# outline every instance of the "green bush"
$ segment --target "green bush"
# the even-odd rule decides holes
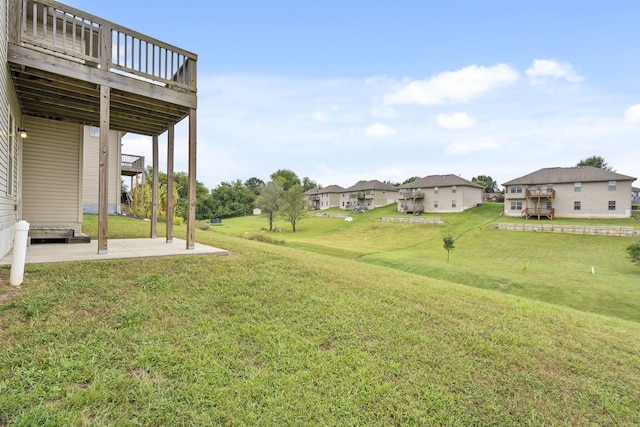
[[[640,242],[637,242],[627,247],[627,251],[632,262],[636,263],[640,268]]]

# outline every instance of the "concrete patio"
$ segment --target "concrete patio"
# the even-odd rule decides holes
[[[26,264],[43,263],[52,263],[70,261],[102,260],[132,258],[159,257],[194,255],[215,255],[220,256],[229,255],[226,250],[195,243],[195,249],[186,250],[186,241],[174,238],[173,243],[167,243],[164,238],[140,238],[138,239],[113,239],[108,241],[108,253],[98,255],[97,250],[97,240],[93,240],[89,243],[66,244],[62,243],[40,244],[32,244],[27,247],[26,258]],[[0,265],[12,265],[12,251],[0,260]]]

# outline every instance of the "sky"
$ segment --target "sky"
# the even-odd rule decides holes
[[[619,173],[640,178],[640,2],[636,0],[584,1],[411,0],[231,1],[200,0],[182,1],[67,0],[62,2],[198,55],[198,138],[197,179],[211,190],[221,183],[258,177],[266,182],[274,171],[288,169],[325,187],[334,184],[347,188],[362,180],[401,182],[410,177],[454,173],[469,180],[478,175],[489,175],[500,184],[544,167],[569,167],[592,155],[601,156]],[[187,121],[176,126],[175,171],[187,171]],[[124,140],[123,153],[142,155],[151,163],[151,138],[129,134]],[[160,170],[166,171],[166,135],[160,135]]]

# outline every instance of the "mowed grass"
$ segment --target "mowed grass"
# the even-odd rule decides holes
[[[625,249],[639,238],[499,231],[496,226],[498,222],[524,222],[519,218],[501,218],[502,204],[485,204],[464,213],[452,214],[427,214],[422,217],[437,217],[445,221],[444,225],[390,223],[378,221],[381,216],[402,216],[391,206],[353,215],[353,222],[347,222],[343,219],[316,217],[312,214],[298,225],[296,234],[285,222],[278,222],[281,233],[262,232],[267,236],[284,241],[287,246],[362,262],[503,293],[511,294],[640,322],[640,269],[629,260]],[[223,226],[212,228],[211,232],[241,236],[260,231],[260,227],[267,226],[266,219],[259,217],[225,219]],[[557,219],[552,222],[540,221],[545,224],[572,224],[640,227],[640,223],[632,219],[614,220],[581,220]],[[443,233],[450,233],[457,239],[448,263],[442,240]],[[333,213],[345,213],[336,209]]]
[[[0,423],[12,425],[334,425],[484,425],[509,426],[542,425],[640,425],[640,324],[440,280],[352,259],[290,248],[292,242],[276,246],[221,233],[217,230],[197,231],[197,241],[229,249],[229,257],[188,256],[171,258],[27,265],[24,285],[17,291],[7,285],[8,268],[0,271]],[[110,235],[148,235],[148,223],[124,218],[110,218]],[[450,265],[462,258],[458,247]]]

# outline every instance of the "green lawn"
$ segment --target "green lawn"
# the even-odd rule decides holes
[[[430,231],[375,221],[376,211],[357,216],[352,223],[325,219],[303,221],[298,233],[267,233],[286,244],[274,245],[242,238],[259,231],[265,220],[250,218],[223,221],[225,225],[196,233],[196,241],[229,249],[229,257],[188,256],[171,258],[27,265],[24,284],[17,291],[8,285],[9,269],[0,269],[0,425],[352,425],[493,425],[498,426],[551,425],[640,425],[640,323],[506,294],[513,286],[493,291],[427,276],[462,276],[474,270],[484,252],[485,267],[477,271],[478,279],[491,283],[491,270],[515,276],[516,261],[491,258],[497,254],[508,254],[535,235],[501,232],[488,227],[478,228],[474,218],[465,217]],[[110,218],[109,236],[147,237],[149,223],[125,218]],[[458,240],[449,265],[438,239],[445,229],[459,235],[467,229],[473,229]],[[541,274],[542,264],[557,255],[539,254],[520,275],[526,277]],[[580,256],[569,254],[560,261],[577,270]],[[549,245],[533,242],[534,248],[568,245],[559,241]],[[557,293],[570,273],[555,281]],[[509,248],[501,248],[509,236],[517,240]],[[93,235],[92,218],[86,218],[86,230]],[[585,280],[588,293],[601,292]],[[178,238],[184,235],[184,227],[175,227]],[[491,250],[481,245],[498,241]],[[591,249],[608,243],[598,240]],[[578,248],[591,241],[578,240]],[[552,264],[558,275],[564,270]],[[381,248],[386,238],[390,249]]]
[[[502,204],[485,204],[461,214],[428,214],[424,217],[437,217],[446,221],[445,225],[420,225],[379,222],[380,216],[400,216],[392,206],[354,215],[351,223],[342,219],[320,218],[311,215],[299,224],[297,233],[292,233],[289,225],[283,222],[277,223],[283,232],[264,234],[285,241],[289,247],[346,258],[461,284],[529,298],[640,322],[640,269],[629,261],[625,248],[639,239],[597,236],[497,231],[496,224],[500,222],[523,222],[520,218],[501,218]],[[260,231],[267,223],[260,217],[226,219],[223,226],[212,229],[213,233],[241,236]],[[632,219],[614,220],[581,220],[557,219],[552,223],[627,226],[640,228],[640,223]],[[451,232],[457,239],[448,264],[442,241],[442,234]],[[345,213],[337,209],[334,213]]]

